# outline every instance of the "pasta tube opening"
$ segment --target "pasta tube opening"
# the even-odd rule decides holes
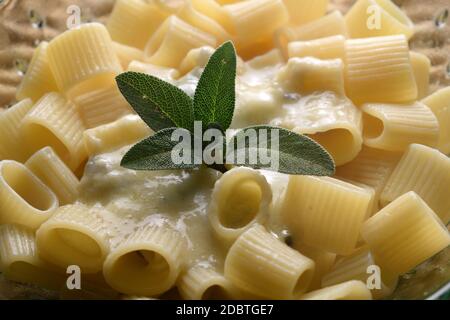
[[[363,124],[364,122],[363,131],[363,135],[364,139],[367,139],[374,140],[381,136],[383,133],[384,129],[384,125],[383,121],[376,117],[366,113],[363,113]]]
[[[352,160],[356,157],[359,152],[361,148],[361,143],[360,139],[357,139],[354,133],[349,130],[341,128],[343,129],[335,129],[323,132],[320,132],[310,135],[310,137],[320,144],[332,155],[334,159],[336,164],[344,164]],[[352,146],[350,150],[350,146]]]

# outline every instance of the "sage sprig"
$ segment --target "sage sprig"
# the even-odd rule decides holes
[[[232,122],[235,108],[236,98],[235,86],[236,80],[236,53],[232,42],[226,42],[213,53],[200,78],[193,98],[174,85],[150,75],[133,72],[121,73],[116,79],[120,91],[143,121],[156,133],[133,146],[122,159],[121,166],[136,170],[194,169],[205,163],[201,153],[196,152],[195,147],[199,145],[196,141],[200,141],[202,152],[212,147],[202,140],[204,130],[215,128],[220,132],[222,143],[218,143],[225,149],[219,154],[220,163],[206,164],[210,168],[224,172],[230,167],[225,165],[230,158],[234,161],[240,159],[239,165],[260,169],[275,170],[285,174],[326,176],[334,174],[335,168],[333,159],[325,149],[309,137],[285,129],[269,126],[255,126],[240,130],[227,140],[225,135]],[[192,141],[187,162],[179,164],[173,161],[172,152],[179,142],[172,135],[180,132]],[[266,134],[266,139],[258,139],[252,144],[246,135],[251,131],[257,133],[276,132],[276,139]],[[263,154],[277,159],[276,169],[259,160],[255,161],[253,155]],[[202,129],[200,133],[196,131],[196,120],[202,123]]]

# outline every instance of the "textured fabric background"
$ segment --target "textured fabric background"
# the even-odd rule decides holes
[[[15,91],[18,84],[35,47],[43,40],[49,40],[66,29],[66,22],[67,16],[66,10],[69,5],[76,4],[82,9],[82,20],[87,21],[100,21],[104,22],[112,8],[114,0],[0,0],[0,107],[5,107],[14,102]],[[417,31],[411,42],[411,49],[424,53],[429,56],[432,62],[431,87],[432,92],[441,87],[450,85],[450,68],[448,68],[450,60],[450,22],[442,27],[436,27],[434,19],[446,9],[450,11],[450,0],[395,0],[415,23]],[[330,10],[338,9],[345,13],[355,0],[331,0]]]

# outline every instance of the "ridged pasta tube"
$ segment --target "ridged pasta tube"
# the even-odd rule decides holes
[[[131,295],[154,296],[162,293],[168,290],[173,286],[181,271],[185,262],[187,246],[186,240],[181,233],[166,225],[147,225],[129,236],[125,241],[111,251],[104,264],[103,270],[106,281],[111,287],[120,292]]]
[[[450,245],[450,235],[445,225],[441,222],[439,218],[415,192],[408,192],[391,203],[365,222],[362,228],[361,233],[374,256],[376,262],[380,265],[381,269],[392,273],[402,274],[407,272],[445,248]]]
[[[325,15],[330,0],[317,0],[313,1],[307,0],[283,0],[284,3],[289,13],[290,19],[289,23],[296,26],[305,24],[312,21],[320,18]]]
[[[306,291],[312,279],[315,265],[313,261],[283,243],[271,234],[262,226],[257,224],[242,234],[236,241],[230,249],[226,257],[224,274],[236,287],[262,297],[272,299],[290,299],[297,298]]]
[[[326,60],[333,59],[345,59],[345,44],[346,38],[342,35],[337,35],[306,41],[296,41],[289,43],[288,48],[288,58],[299,57],[314,57],[320,59]]]
[[[264,176],[257,171],[249,168],[239,167],[231,170],[224,174],[215,184],[208,210],[208,214],[211,225],[218,237],[224,240],[228,243],[232,242],[255,223],[264,223],[268,217],[270,204],[272,199],[272,191]]]
[[[103,262],[109,251],[109,240],[108,229],[97,208],[90,208],[81,204],[75,204],[61,207],[56,210],[55,214],[38,229],[36,235],[36,239],[38,251],[41,258],[61,268],[66,268],[70,265],[78,265],[83,273],[98,273],[102,268]]]
[[[0,224],[20,224],[33,229],[37,228],[54,213],[59,204],[56,195],[23,164],[9,160],[0,161]]]
[[[121,43],[115,42],[113,42],[113,44],[114,50],[120,62],[123,69],[125,70],[127,69],[130,62],[134,60],[140,60],[140,61],[144,60],[144,51]]]
[[[425,55],[421,53],[410,51],[410,58],[415,78],[418,90],[418,99],[422,99],[426,97],[429,92],[430,76],[431,62],[429,58]]]
[[[299,299],[303,300],[372,300],[372,296],[370,291],[363,282],[359,281],[352,280],[344,283],[325,288],[310,292],[304,295]]]

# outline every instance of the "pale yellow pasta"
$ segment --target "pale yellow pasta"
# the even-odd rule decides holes
[[[450,244],[450,235],[447,229],[438,217],[416,193],[412,192],[408,192],[391,203],[365,222],[362,228],[361,232],[364,239],[367,243],[376,261],[380,266],[382,271],[385,270],[393,273],[402,274],[407,272],[445,248]]]
[[[30,228],[35,229],[41,225],[44,221],[50,218],[59,204],[56,195],[26,167],[22,164],[11,160],[4,160],[0,162],[0,224],[20,224]]]
[[[333,12],[321,18],[304,25],[293,27],[285,27],[278,30],[275,35],[275,41],[279,49],[281,49],[286,58],[288,55],[287,51],[289,43],[293,41],[305,41],[338,35],[347,36],[347,31],[344,19],[340,11],[333,11]]]
[[[327,11],[329,0],[313,0],[315,1],[307,0],[283,0],[284,3],[289,13],[290,19],[290,24],[295,25],[302,25],[322,17]]]
[[[301,58],[294,57],[289,60],[285,67],[282,68],[278,74],[277,81],[282,85],[284,89],[290,92],[296,92],[303,95],[311,94],[316,91],[332,91],[339,95],[344,95],[344,65],[341,59],[327,60],[322,60],[311,57]]]
[[[209,17],[220,24],[228,33],[234,34],[235,32],[233,24],[230,17],[222,6],[214,0],[191,0],[193,5],[196,10]]]
[[[195,27],[203,31],[212,35],[216,38],[218,44],[222,43],[231,38],[227,31],[217,22],[211,18],[199,11],[194,5],[192,0],[186,0],[182,8],[177,12],[177,16],[186,22]]]
[[[102,268],[103,262],[109,251],[109,241],[108,228],[101,215],[100,209],[94,208],[90,208],[81,204],[75,204],[73,205],[68,205],[58,208],[52,217],[40,226],[36,233],[36,241],[39,254],[41,258],[61,268],[65,269],[70,265],[75,265],[79,266],[83,273],[88,274],[98,273]]]
[[[84,143],[87,151],[90,156],[108,152],[121,147],[138,142],[143,139],[149,136],[152,132],[148,125],[144,123],[138,115],[128,115],[119,119],[114,122],[86,130],[83,134]]]
[[[362,115],[360,110],[349,100],[332,92],[318,92],[302,97],[294,103],[285,105],[281,116],[273,119],[270,124],[290,129],[295,132],[308,135],[319,143],[332,155],[337,166],[342,165],[351,161],[357,156],[362,147]]]
[[[359,38],[392,35],[403,34],[409,39],[414,33],[414,26],[412,22],[405,13],[390,0],[358,0],[349,11],[346,15],[345,19],[349,33],[352,38]]]
[[[84,93],[79,95],[73,99],[74,102],[77,106],[81,117],[86,128],[94,128],[104,124],[110,123],[120,118],[125,115],[132,113],[132,108],[122,94],[116,84],[114,84],[107,86]]]
[[[401,157],[401,153],[391,152],[372,148],[364,146],[356,158],[351,162],[345,165],[336,168],[336,176],[342,178],[364,184],[375,189],[374,209],[378,211],[379,203],[379,198],[384,187],[391,174],[394,170]]]
[[[77,178],[74,174],[58,156],[51,147],[45,147],[37,152],[29,158],[25,164],[28,169],[29,169],[57,195],[60,205],[72,203],[77,199],[78,195],[79,180]]]
[[[342,255],[350,254],[356,247],[361,226],[371,213],[374,195],[374,191],[367,188],[359,187],[333,178],[327,177],[291,176],[286,194],[282,211],[282,215],[285,222],[289,227],[293,235],[299,239],[302,243],[319,248],[326,251]]]
[[[372,300],[372,296],[370,290],[366,288],[366,284],[360,281],[353,280],[347,282],[310,292],[302,296],[300,300]]]
[[[380,104],[366,104],[362,106],[364,127],[363,133],[364,139],[364,144],[370,147],[391,151],[404,151],[412,143],[418,143],[434,147],[438,144],[439,138],[439,124],[433,112],[425,105],[419,102],[408,105]]]
[[[289,19],[289,14],[282,0],[250,0],[224,6],[224,8],[231,18],[237,37],[237,48],[251,45],[266,40],[272,40],[273,32],[287,23]]]
[[[409,191],[413,191],[421,197],[441,219],[446,225],[450,220],[450,198],[447,191],[450,187],[450,160],[448,157],[437,150],[429,147],[417,144],[412,144],[405,153],[387,182],[385,187],[381,195],[381,204],[384,206]]]
[[[51,146],[58,155],[72,170],[76,170],[85,159],[86,155],[82,139],[82,135],[85,128],[81,118],[75,105],[67,100],[61,95],[57,93],[50,93],[42,97],[39,101],[25,117],[22,122],[22,133],[27,143],[29,150],[34,152],[46,146]]]
[[[381,299],[390,295],[395,289],[398,281],[398,277],[387,272],[379,268],[380,274],[374,274],[371,268],[378,267],[370,252],[366,247],[349,256],[344,257],[336,263],[330,271],[322,279],[322,287],[327,287],[353,280],[358,280],[374,286],[374,288],[370,290],[374,298]],[[379,277],[378,281],[371,281],[371,277]]]
[[[422,102],[430,108],[435,115],[439,123],[440,131],[440,136],[438,145],[438,149],[445,154],[450,154],[450,87],[447,87],[436,92],[424,99]]]
[[[274,299],[290,299],[297,298],[306,291],[312,279],[314,271],[315,263],[311,260],[283,243],[272,235],[262,226],[257,224],[242,234],[236,241],[230,249],[226,257],[224,274],[234,285],[240,289],[265,298]]]
[[[48,42],[44,41],[35,49],[26,73],[16,91],[16,98],[20,101],[29,98],[35,102],[41,98],[45,93],[58,90],[58,88],[51,70],[50,67],[47,55]]]
[[[257,223],[263,224],[267,219],[272,198],[272,194],[270,186],[263,175],[256,170],[244,167],[239,167],[226,172],[215,184],[208,209],[208,216],[212,227],[217,236],[229,244],[236,240],[239,236],[253,225]]]
[[[22,162],[26,160],[30,154],[29,150],[25,147],[17,147],[25,145],[21,130],[21,124],[23,119],[33,106],[31,99],[26,99],[19,102],[2,112],[0,112],[0,160],[6,159],[15,160]]]
[[[225,278],[223,274],[219,273],[215,268],[208,266],[196,265],[189,268],[181,274],[179,279],[177,282],[177,287],[183,299],[190,300],[224,300],[229,299],[233,294],[233,289],[231,284],[228,279]]]
[[[185,262],[187,246],[186,239],[177,231],[166,225],[150,225],[143,227],[132,234],[124,241],[111,251],[106,260],[103,267],[103,273],[108,284],[114,289],[122,293],[133,295],[154,296],[162,293],[170,289],[175,283]]]
[[[346,45],[346,92],[348,96],[354,103],[358,104],[374,102],[401,103],[413,101],[417,99],[418,91],[410,59],[408,43],[406,37],[402,35],[395,36],[375,37],[360,39],[355,39],[347,40]]]
[[[297,242],[294,240],[292,247],[300,253],[314,261],[315,267],[314,274],[310,286],[308,287],[308,291],[315,290],[321,288],[321,281],[323,276],[330,271],[334,264],[336,259],[336,254],[329,252]]]
[[[150,39],[145,48],[144,52],[148,62],[155,65],[177,68],[188,52],[192,49],[204,46],[210,46],[214,47],[218,44],[215,37],[187,23],[175,16],[170,16],[157,30]]]
[[[123,69],[127,69],[131,61],[136,60],[140,60],[140,61],[144,60],[144,53],[142,50],[129,46],[117,42],[113,42],[113,46],[116,54],[120,62]]]
[[[49,63],[59,89],[70,97],[75,97],[80,94],[103,86],[112,83],[116,75],[122,71],[119,59],[115,53],[113,44],[106,28],[101,23],[88,23],[67,31],[58,36],[51,41],[48,46],[47,52]]]
[[[212,54],[214,53],[215,49],[211,47],[206,46],[200,48],[192,49],[186,56],[182,61],[178,69],[181,75],[184,75],[196,68],[204,68],[207,64]]]
[[[23,226],[10,224],[0,225],[0,270],[7,279],[18,282],[37,285],[49,289],[58,290],[64,282],[64,277],[60,274],[50,271],[48,266],[40,259],[37,253],[34,231]]]
[[[177,69],[164,67],[159,66],[138,61],[132,61],[129,65],[127,71],[131,71],[136,72],[152,75],[165,81],[174,83],[173,82],[180,77],[180,73]]]
[[[418,90],[418,99],[423,99],[428,95],[429,91],[430,76],[431,62],[429,58],[425,55],[420,53],[411,51],[410,54],[410,58],[415,78]]]
[[[147,3],[141,0],[117,0],[106,26],[113,40],[126,45],[140,49],[144,49],[147,41],[169,15],[170,14],[166,12],[153,3]]]
[[[340,59],[344,60],[345,56],[345,37],[341,35],[337,35],[333,36],[327,37],[306,41],[296,41],[289,43],[288,48],[288,58],[299,57],[314,57],[320,59],[326,60],[331,59]]]

